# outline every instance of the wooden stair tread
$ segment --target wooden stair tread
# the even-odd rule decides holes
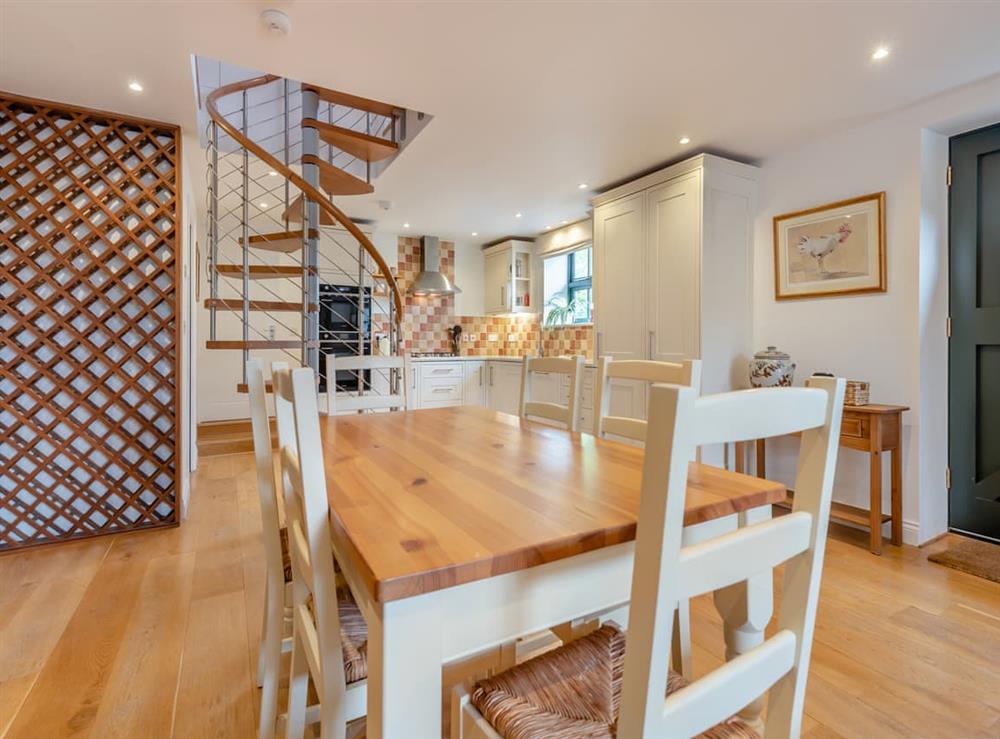
[[[301,267],[295,266],[263,265],[249,265],[249,279],[258,279],[297,278],[302,276],[303,271]],[[216,268],[219,274],[229,277],[243,278],[244,266],[237,264],[217,264]]]
[[[374,187],[369,183],[348,173],[336,166],[324,161],[313,155],[304,155],[301,159],[303,165],[316,165],[319,169],[319,179],[320,187],[331,195],[357,195],[370,194],[374,192]]]
[[[870,524],[870,515],[869,510],[842,503],[831,502],[830,520],[838,522],[851,524],[868,528]],[[791,510],[794,496],[794,491],[788,491],[786,500],[773,505],[786,509]],[[882,524],[891,521],[891,515],[883,513],[881,516]]]
[[[293,223],[302,223],[303,197],[300,193],[284,212],[282,216],[283,220]],[[327,211],[320,209],[319,213],[321,226],[336,226],[340,225]]]
[[[303,229],[250,236],[249,243],[251,248],[283,253],[298,253],[302,248]],[[243,241],[242,236],[238,241],[242,245]]]
[[[384,116],[391,116],[397,111],[405,110],[399,106],[330,89],[310,84],[302,86],[302,92],[308,91],[315,92],[322,101],[353,108]]]
[[[318,347],[319,341],[313,341],[305,342],[293,339],[291,340],[251,340],[245,342],[241,340],[228,340],[206,341],[206,348],[212,350],[257,349],[281,349],[300,348],[304,346],[311,348]]]
[[[267,301],[250,300],[248,309],[257,311],[302,313],[302,302]],[[238,298],[233,299],[204,299],[204,308],[213,308],[226,310],[241,311],[243,307],[243,301]],[[310,304],[310,313],[316,310],[315,304]]]
[[[381,161],[398,153],[399,149],[398,144],[383,138],[309,118],[302,120],[302,126],[316,128],[320,138],[327,143],[364,161],[371,162]]]

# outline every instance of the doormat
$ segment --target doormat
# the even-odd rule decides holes
[[[1000,583],[1000,545],[963,537],[950,537],[953,543],[946,549],[927,557],[929,561],[999,583]]]

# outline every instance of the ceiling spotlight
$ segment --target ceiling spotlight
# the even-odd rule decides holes
[[[684,145],[686,145],[690,143],[691,139],[687,136],[684,136],[679,139],[679,144]]]
[[[551,230],[552,226],[550,225],[546,225],[544,228],[544,230]]]
[[[880,46],[872,53],[871,58],[876,61],[884,59],[889,56],[890,52],[888,48],[884,46]]]
[[[561,223],[562,225],[566,225],[570,222],[567,220],[562,220]]]
[[[585,190],[590,186],[586,183],[580,183],[577,188],[581,190]]]
[[[265,202],[260,202],[258,207],[265,208],[269,207],[267,203]]]
[[[522,213],[518,212],[516,213],[515,214],[515,218],[520,218],[522,217]]]
[[[406,222],[402,224],[403,226],[403,228],[410,228],[410,224],[407,222]]]
[[[143,92],[144,88],[142,84],[137,80],[132,80],[128,83],[128,87],[132,92],[139,93]]]
[[[268,172],[268,175],[272,177],[278,176],[279,173],[277,171],[273,171],[273,170]]]
[[[478,232],[471,232],[471,236],[475,237],[478,236]]]

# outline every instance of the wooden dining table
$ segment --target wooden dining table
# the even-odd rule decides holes
[[[628,604],[643,457],[643,449],[555,428],[471,405],[395,413],[324,417],[321,422],[334,552],[368,624],[368,738],[423,739],[441,735],[442,666],[531,633]],[[685,509],[685,537],[693,542],[771,517],[771,504],[785,499],[785,487],[781,484],[691,462]],[[723,621],[728,659],[759,644],[773,611],[771,572],[714,594]],[[740,714],[756,724],[761,706],[757,702]]]

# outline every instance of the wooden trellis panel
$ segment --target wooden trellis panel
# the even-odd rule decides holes
[[[179,482],[179,304],[180,132],[177,127],[39,101],[0,92],[0,463],[0,551],[49,542],[176,523]]]

